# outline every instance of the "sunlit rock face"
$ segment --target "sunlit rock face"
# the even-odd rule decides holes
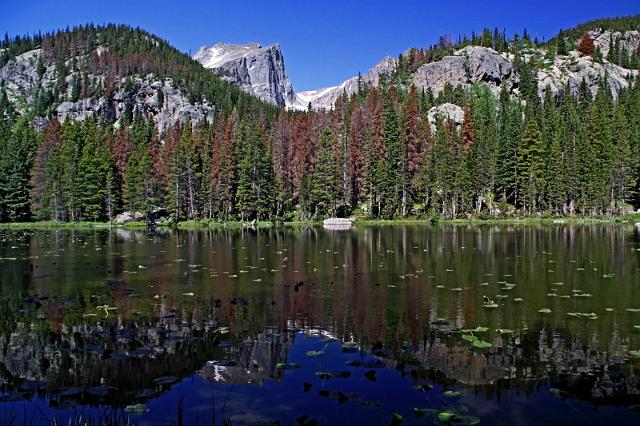
[[[168,129],[177,123],[189,123],[193,126],[200,121],[213,122],[216,107],[206,102],[191,102],[184,91],[177,87],[171,79],[161,79],[150,73],[141,77],[133,78],[133,90],[124,91],[124,84],[120,84],[120,89],[107,98],[104,94],[97,96],[88,94],[75,101],[66,100],[57,105],[55,112],[60,119],[83,120],[91,118],[118,126],[128,107],[132,115],[138,114],[145,119],[152,119],[156,125],[159,134],[163,134]],[[38,91],[52,91],[58,78],[54,64],[44,64],[45,69],[41,76],[37,71],[37,64],[43,53],[41,49],[35,49],[12,58],[5,66],[0,68],[0,83],[4,88],[9,101],[18,112],[25,114],[34,105]],[[76,74],[71,73],[64,77],[67,84],[66,98],[70,100],[74,78],[79,78]],[[93,86],[103,82],[105,77],[101,75],[87,74],[88,83]],[[94,51],[97,56],[108,49],[98,46]],[[46,125],[46,121],[37,123],[36,127],[40,128]]]
[[[494,90],[505,85],[509,86],[513,85],[515,79],[515,71],[512,62],[503,55],[489,48],[474,46],[468,46],[463,49],[457,51],[451,56],[447,56],[439,61],[426,64],[418,68],[413,78],[413,83],[418,89],[430,90],[436,97],[444,88],[448,84],[453,87],[460,86],[466,87],[475,83],[486,83]]]
[[[279,43],[264,47],[259,44],[235,44],[219,43],[211,46],[203,46],[194,54],[193,58],[225,80],[252,94],[266,101],[282,107],[295,102],[295,96],[291,83],[286,74],[284,60]]]

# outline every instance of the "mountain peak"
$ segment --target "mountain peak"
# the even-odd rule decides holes
[[[259,43],[238,44],[224,43],[218,43],[210,46],[203,46],[193,55],[193,59],[199,62],[206,68],[210,69],[224,80],[232,83],[249,93],[253,94],[264,100],[282,107],[291,102],[295,95],[285,71],[284,61],[280,46],[276,43],[264,47]]]

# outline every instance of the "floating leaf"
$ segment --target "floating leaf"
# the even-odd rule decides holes
[[[550,314],[552,312],[551,309],[547,308],[542,308],[538,310],[539,313],[546,314]]]
[[[482,349],[491,348],[493,345],[490,343],[483,340],[478,339],[474,341],[473,340],[472,344],[474,347]]]
[[[474,329],[465,329],[461,330],[462,332],[467,333],[480,333],[487,332],[489,329],[490,328],[479,326]]]
[[[496,329],[497,332],[501,334],[513,334],[514,332],[514,330],[510,329]]]
[[[424,383],[426,384],[421,384],[413,385],[412,388],[419,391],[427,392],[431,390],[432,388],[432,386],[428,384]]]
[[[300,365],[295,363],[280,363],[276,364],[276,366],[277,369],[295,369],[300,367]]]
[[[625,310],[628,312],[633,313],[640,313],[640,308],[626,308]]]
[[[321,350],[317,351],[312,350],[306,352],[306,356],[311,357],[320,357],[325,355],[325,351]]]
[[[443,391],[443,396],[450,398],[460,397],[462,394],[461,392],[457,391],[448,390],[444,392]]]
[[[323,380],[330,379],[332,376],[333,375],[329,372],[323,371],[319,371],[314,374],[317,376],[317,377]]]
[[[493,309],[498,308],[498,304],[494,303],[486,303],[488,304],[483,304],[484,308],[491,309]]]
[[[146,405],[138,403],[139,404],[135,404],[127,406],[126,405],[125,411],[136,415],[141,415],[145,414],[149,412],[149,408]]]

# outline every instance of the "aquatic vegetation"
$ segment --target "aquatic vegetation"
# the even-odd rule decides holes
[[[522,258],[515,255],[508,261],[501,245],[480,245],[498,255],[490,266],[496,270],[485,278],[486,259],[478,264],[468,239],[476,244],[484,230],[457,230],[468,248],[463,254],[454,238],[429,240],[429,252],[417,249],[408,266],[402,262],[395,230],[383,230],[385,238],[375,238],[383,256],[390,246],[396,251],[393,261],[361,263],[346,249],[359,236],[357,228],[347,241],[317,232],[309,249],[280,229],[248,238],[227,232],[160,238],[143,235],[135,242],[119,242],[115,249],[84,254],[82,240],[68,246],[89,263],[85,266],[62,266],[64,253],[45,259],[40,240],[13,261],[0,261],[1,311],[6,317],[0,337],[17,339],[13,346],[0,345],[8,356],[23,357],[18,350],[25,341],[46,346],[41,365],[29,373],[34,382],[17,379],[4,384],[0,402],[26,400],[35,405],[45,397],[61,410],[86,409],[92,413],[99,404],[153,425],[164,411],[156,409],[158,398],[175,399],[177,393],[185,392],[185,420],[214,399],[218,413],[227,398],[239,409],[260,410],[265,421],[280,420],[288,425],[305,416],[304,425],[321,420],[328,407],[342,405],[358,417],[393,422],[392,412],[399,414],[398,423],[466,424],[491,423],[494,415],[469,412],[488,398],[499,410],[506,408],[501,397],[517,387],[529,388],[533,398],[543,393],[565,399],[550,416],[553,420],[574,413],[570,405],[609,404],[622,412],[638,402],[628,371],[640,360],[640,328],[630,286],[616,287],[616,296],[591,266],[574,282],[575,266],[567,269],[568,259],[557,256],[554,275],[523,259],[530,251],[526,238],[509,240],[522,245]],[[609,245],[606,250],[589,255],[619,280],[637,276],[636,263],[613,263]],[[456,271],[450,274],[429,265],[441,256],[440,246],[449,249]],[[18,277],[32,264],[37,271],[25,275],[27,284],[16,290],[2,269]],[[283,251],[285,243],[295,255],[289,268],[281,266],[282,255],[270,259],[270,252]],[[549,379],[548,371],[566,371],[578,364],[584,375],[569,373],[566,380]],[[594,355],[582,370],[583,360],[572,349],[577,346]],[[308,402],[301,413],[295,400],[284,399],[299,392]],[[475,269],[486,283],[472,284]],[[285,404],[293,409],[281,415],[275,407]],[[62,358],[68,379],[57,372]],[[131,253],[149,255],[149,260],[135,260]],[[514,420],[509,406],[504,415],[506,423]],[[183,243],[186,237],[200,241],[198,245]],[[408,271],[428,270],[418,278]],[[121,269],[132,268],[137,275],[126,275]],[[134,268],[141,262],[150,267],[144,271]],[[79,285],[68,287],[69,275]],[[327,422],[341,423],[329,413]],[[558,346],[556,338],[573,344]],[[603,420],[602,413],[593,413],[594,419]],[[470,409],[456,407],[463,400]],[[533,227],[527,233],[545,232]],[[425,238],[422,232],[409,238]],[[557,246],[545,252],[561,252]],[[549,370],[537,368],[542,361]],[[176,264],[175,258],[190,259]],[[623,356],[602,356],[614,352]]]
[[[141,415],[145,414],[149,412],[149,408],[146,405],[140,403],[131,405],[125,407],[125,411],[136,415]]]

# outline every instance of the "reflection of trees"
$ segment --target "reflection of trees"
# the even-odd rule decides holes
[[[107,400],[114,404],[127,404],[146,390],[146,395],[153,395],[164,387],[153,381],[163,376],[185,377],[191,374],[222,351],[216,345],[215,322],[191,324],[174,319],[141,320],[124,323],[119,321],[74,325],[63,323],[60,332],[52,332],[45,322],[18,323],[12,332],[0,336],[0,381],[5,384],[5,391],[27,393],[36,388],[40,391],[45,385],[33,385],[34,382],[45,382],[48,393],[54,396],[62,389],[69,387],[89,388],[99,386],[108,386],[117,389],[109,393]],[[87,398],[86,394],[79,393],[78,397]]]
[[[204,377],[213,380],[219,372],[227,382],[258,381],[280,374],[273,367],[284,360],[293,341],[282,331],[294,320],[297,327],[319,327],[342,339],[359,341],[369,346],[380,341],[393,353],[407,343],[419,344],[412,358],[440,379],[455,380],[494,395],[511,386],[527,391],[545,381],[588,399],[598,400],[637,393],[636,370],[628,365],[620,367],[627,351],[640,343],[627,316],[617,314],[640,296],[637,281],[639,256],[628,248],[638,247],[638,236],[623,227],[599,226],[519,227],[515,226],[357,227],[348,232],[333,233],[314,227],[261,230],[215,229],[200,231],[164,231],[150,235],[142,231],[47,231],[37,236],[20,234],[19,250],[9,250],[10,242],[0,246],[0,256],[17,258],[1,264],[0,289],[4,297],[14,297],[0,305],[0,343],[3,380],[17,387],[23,379],[48,381],[53,386],[92,385],[109,376],[118,388],[139,390],[152,386],[152,379],[165,375],[187,375],[200,370],[208,360],[227,358],[236,364],[221,373],[210,365],[201,370]],[[553,302],[545,296],[553,281],[564,281],[563,292],[583,286],[584,278],[575,272],[575,265],[597,265],[600,271],[617,273],[610,285],[592,277],[593,298],[569,304],[586,313],[615,305],[617,315],[590,322],[567,321],[560,308],[541,322],[536,310]],[[488,338],[499,348],[484,353],[471,350],[458,336],[435,332],[432,323],[442,318],[449,322],[447,329],[475,327],[526,329],[515,341],[491,333]],[[498,280],[513,280],[527,304],[508,304],[491,313],[481,307],[482,293],[499,294]],[[80,316],[104,302],[118,307],[117,319],[97,325]],[[228,326],[239,343],[215,350],[207,336],[216,323]],[[87,350],[89,344],[111,351],[110,358]],[[34,293],[51,298],[23,305]],[[149,351],[152,356],[119,356],[135,351]],[[123,280],[123,285],[104,285],[105,279]],[[134,314],[140,310],[147,313],[142,320]],[[490,287],[477,287],[484,281],[491,281]],[[451,292],[452,287],[465,288],[461,293]],[[186,291],[195,293],[195,297],[182,297]],[[248,303],[229,303],[239,297]],[[149,268],[137,270],[140,263]],[[38,302],[43,308],[31,309]]]

